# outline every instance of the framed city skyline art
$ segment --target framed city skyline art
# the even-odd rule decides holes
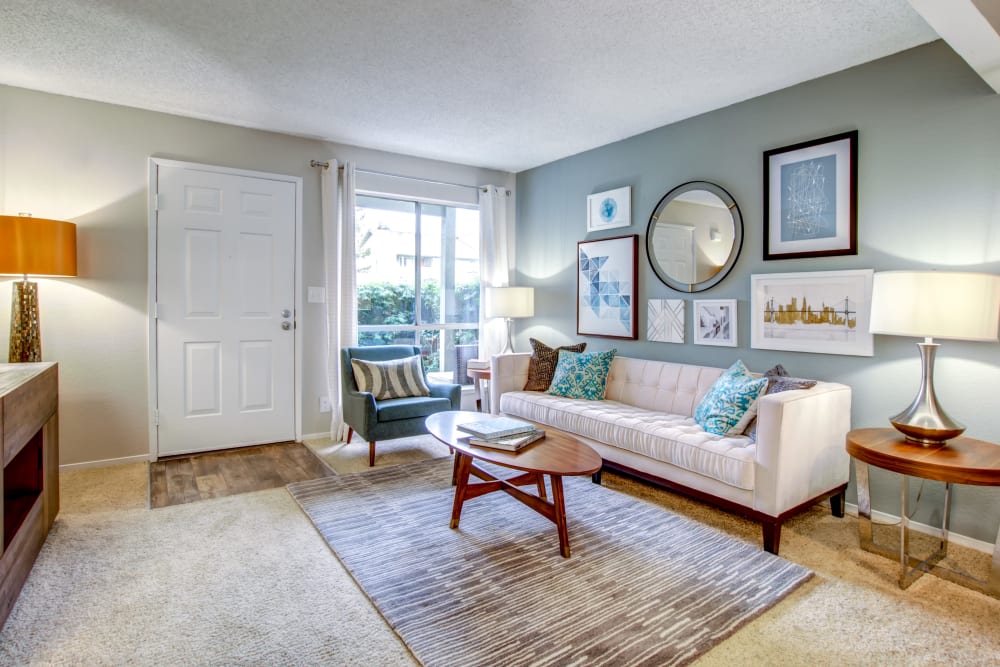
[[[751,274],[751,348],[762,349],[863,356],[873,356],[873,337],[869,329],[873,269],[764,274]]]
[[[763,259],[769,260],[857,254],[857,152],[858,130],[848,132],[767,151],[763,153],[764,202]]]
[[[578,242],[577,307],[577,334],[636,340],[638,331],[635,305],[637,289],[637,259],[638,235],[628,235],[598,240]]]

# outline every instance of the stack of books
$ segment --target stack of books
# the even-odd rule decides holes
[[[501,417],[487,420],[458,424],[457,428],[470,434],[469,443],[477,446],[516,452],[544,437],[546,432],[535,428],[533,424],[514,419]]]

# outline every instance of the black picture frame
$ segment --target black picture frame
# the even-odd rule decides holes
[[[846,132],[770,150],[763,152],[763,257],[764,261],[785,259],[857,255],[857,199],[858,165],[857,158],[858,130]]]

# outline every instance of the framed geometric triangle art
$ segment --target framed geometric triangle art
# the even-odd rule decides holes
[[[626,235],[590,241],[578,241],[577,302],[577,334],[634,340],[638,338],[638,329],[636,312],[638,235]]]

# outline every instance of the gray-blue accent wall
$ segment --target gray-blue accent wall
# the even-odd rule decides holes
[[[944,42],[933,43],[688,119],[517,174],[516,284],[535,286],[536,317],[518,329],[516,348],[526,351],[530,335],[552,345],[585,338],[589,350],[617,349],[626,356],[726,367],[738,358],[758,372],[781,362],[793,375],[843,382],[853,387],[853,427],[888,426],[887,417],[905,408],[916,394],[920,373],[917,340],[877,335],[873,358],[750,349],[750,274],[851,269],[940,269],[1000,273],[1000,98]],[[855,129],[859,130],[858,255],[768,262],[762,260],[762,152]],[[744,249],[731,274],[717,286],[695,295],[673,291],[656,278],[645,257],[645,232],[651,210],[668,190],[691,179],[713,181],[732,193],[744,216]],[[626,234],[639,234],[638,341],[576,336],[575,306],[577,241]],[[938,398],[952,416],[967,425],[967,436],[1000,443],[1000,343],[941,341],[934,373]],[[992,544],[1000,523],[1000,487],[956,486],[953,492],[952,531]],[[738,300],[738,346],[734,348],[693,345],[692,300],[698,297]],[[622,186],[632,186],[632,226],[587,234],[586,196]],[[650,297],[687,300],[685,344],[646,341],[646,302]],[[900,507],[898,475],[872,469],[872,509],[898,516]],[[943,484],[926,481],[913,520],[939,526]],[[856,502],[853,468],[847,501]],[[910,483],[911,507],[921,484]]]

